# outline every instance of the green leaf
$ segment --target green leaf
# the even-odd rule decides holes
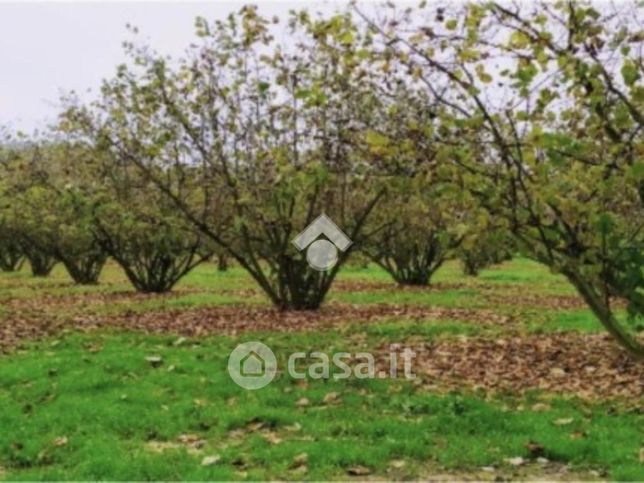
[[[518,31],[512,33],[510,40],[510,46],[514,48],[519,49],[527,47],[529,43],[529,38],[525,33]]]
[[[622,67],[621,71],[624,81],[628,86],[632,85],[639,79],[640,75],[636,66],[632,61],[626,61]]]
[[[487,73],[484,68],[482,64],[478,64],[475,69],[478,77],[483,83],[489,83],[493,80],[492,76]]]
[[[259,82],[258,85],[258,89],[261,94],[264,94],[269,89],[270,85],[269,83],[265,82]]]
[[[298,89],[295,93],[295,98],[298,99],[304,99],[308,98],[311,94],[311,90],[309,89]]]
[[[366,141],[371,147],[380,148],[389,146],[390,140],[388,137],[381,134],[375,131],[368,131],[366,134]]]
[[[606,234],[610,233],[613,229],[615,225],[613,218],[610,214],[606,213],[599,214],[596,224],[596,226],[600,233]]]
[[[636,181],[644,181],[644,162],[640,161],[636,161],[632,167],[631,168],[631,173],[632,175]]]
[[[343,44],[351,45],[353,42],[355,37],[353,32],[351,31],[347,31],[341,36],[339,40]]]

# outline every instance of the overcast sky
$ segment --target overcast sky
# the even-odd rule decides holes
[[[282,17],[291,9],[306,6],[312,10],[329,11],[344,3],[339,0],[307,1],[266,1],[156,2],[79,3],[75,2],[47,3],[4,3],[0,0],[0,126],[9,124],[15,128],[30,131],[54,120],[57,112],[58,99],[61,93],[73,90],[86,97],[88,89],[97,90],[101,80],[113,74],[115,66],[125,60],[121,43],[130,37],[125,27],[128,22],[139,27],[141,38],[146,40],[160,52],[176,55],[181,53],[192,40],[194,19],[198,14],[208,18],[222,18],[246,3],[259,4],[261,12],[269,16],[276,14]]]

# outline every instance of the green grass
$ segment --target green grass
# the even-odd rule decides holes
[[[98,313],[108,315],[117,315],[127,313],[141,313],[153,311],[163,311],[169,309],[193,309],[222,306],[225,305],[239,305],[260,304],[267,305],[268,302],[262,297],[258,296],[247,296],[214,292],[204,293],[197,293],[181,294],[175,291],[175,296],[159,295],[142,301],[124,300],[114,302],[96,311]]]
[[[598,333],[605,330],[593,313],[588,309],[580,309],[576,310],[549,310],[537,312],[531,311],[524,313],[525,317],[525,326],[529,332],[538,333],[563,332]],[[634,322],[629,321],[627,314],[625,310],[616,310],[616,316],[626,328]]]
[[[301,387],[283,374],[261,391],[245,391],[235,385],[226,374],[226,356],[238,341],[227,338],[210,338],[173,345],[174,338],[124,334],[70,335],[51,343],[33,344],[27,351],[0,359],[0,459],[9,479],[258,479],[297,479],[302,477],[290,469],[297,454],[308,453],[308,479],[344,478],[349,467],[360,464],[383,476],[392,460],[407,461],[402,477],[419,477],[428,471],[476,471],[480,466],[503,465],[506,458],[531,456],[524,445],[532,440],[544,446],[544,456],[552,461],[571,463],[579,471],[595,468],[609,468],[611,479],[642,480],[644,473],[637,457],[641,441],[641,415],[616,411],[609,405],[590,405],[572,400],[548,399],[549,409],[539,412],[529,409],[541,396],[488,400],[461,394],[432,394],[421,387],[401,381],[361,380],[311,381]],[[322,340],[320,334],[267,336],[283,367],[287,352],[295,346],[327,350],[343,342],[338,333]],[[206,442],[203,448],[194,454],[175,442],[181,434],[193,434]],[[220,462],[210,467],[200,465],[204,456],[220,454]],[[154,369],[144,358],[151,355],[163,356],[163,366]],[[339,393],[338,404],[324,404],[324,397],[331,392]],[[159,454],[150,448],[152,443],[170,443],[169,448]],[[558,426],[553,422],[562,418],[572,418],[570,425]],[[305,396],[311,405],[297,408],[296,402]],[[57,447],[55,440],[65,437],[68,443]],[[571,434],[585,432],[585,438],[573,439]]]
[[[421,340],[431,340],[442,337],[467,336],[481,335],[487,333],[482,327],[466,322],[444,321],[427,321],[423,322],[411,321],[385,321],[378,323],[368,325],[364,327],[364,333],[377,339],[396,341],[420,339]]]
[[[401,304],[431,306],[453,308],[458,307],[462,308],[483,307],[485,304],[483,300],[479,298],[477,292],[472,289],[462,289],[439,291],[426,290],[410,291],[400,290],[393,287],[391,291],[355,292],[334,293],[329,297],[329,301],[335,301],[344,303],[359,304]]]
[[[543,331],[568,331],[572,330],[580,332],[598,332],[603,329],[600,323],[590,310],[572,310],[570,311],[560,311],[555,313],[550,321],[543,326]]]
[[[356,304],[406,304],[443,307],[481,308],[485,306],[485,300],[478,291],[482,286],[495,287],[501,294],[505,289],[529,284],[531,293],[544,294],[574,294],[573,290],[561,276],[551,274],[547,268],[525,259],[519,259],[482,271],[478,278],[463,277],[458,262],[447,262],[435,275],[432,281],[433,287],[409,290],[398,289],[386,272],[373,264],[367,268],[345,267],[338,276],[338,281],[375,282],[391,285],[391,290],[339,291],[332,289],[327,301]],[[225,272],[218,272],[213,264],[206,263],[197,267],[179,282],[175,288],[176,295],[156,297],[145,301],[118,300],[111,303],[106,312],[113,313],[172,308],[205,307],[224,304],[269,304],[268,300],[250,277],[240,267],[233,267]],[[135,293],[122,272],[114,263],[109,263],[104,270],[99,285],[93,286],[74,285],[60,263],[47,278],[32,278],[26,266],[18,273],[0,274],[0,300],[30,300],[38,296],[62,297],[71,295],[121,293]],[[461,287],[440,289],[441,284],[457,283]]]
[[[343,479],[353,465],[365,466],[373,473],[356,478],[414,479],[448,474],[457,479],[531,476],[553,479],[536,464],[516,469],[504,461],[518,456],[534,461],[525,445],[531,441],[544,446],[543,455],[554,464],[571,464],[571,477],[588,478],[591,470],[605,471],[612,480],[644,480],[644,468],[639,460],[644,422],[641,413],[613,403],[596,403],[535,392],[524,396],[475,392],[439,393],[424,384],[402,380],[294,381],[282,373],[265,389],[248,392],[233,384],[226,371],[228,353],[241,341],[262,340],[274,350],[282,369],[290,352],[307,350],[360,352],[396,342],[427,342],[459,337],[500,337],[510,333],[597,332],[603,329],[588,310],[543,309],[537,300],[522,306],[513,302],[524,293],[545,297],[552,295],[575,295],[571,286],[560,276],[531,261],[518,259],[483,271],[478,278],[463,277],[458,263],[448,262],[434,277],[432,288],[398,289],[387,273],[376,267],[345,267],[338,276],[346,288],[331,290],[329,302],[359,305],[388,304],[492,311],[514,317],[515,325],[497,326],[463,318],[413,321],[395,317],[375,322],[352,320],[338,328],[314,332],[262,332],[239,336],[190,339],[122,332],[67,333],[39,342],[26,342],[14,353],[0,356],[0,478],[15,480],[116,480]],[[243,270],[234,267],[222,274],[210,263],[196,268],[168,295],[137,297],[122,272],[113,264],[108,264],[97,287],[74,286],[60,264],[49,278],[33,279],[26,270],[13,274],[0,274],[0,301],[14,301],[34,306],[44,316],[111,315],[245,304],[268,304],[267,299]],[[20,309],[0,305],[0,325],[21,315]],[[205,441],[197,450],[177,439],[186,433]],[[202,458],[217,454],[222,459],[212,466],[201,466]],[[351,289],[351,282],[378,283],[379,287]],[[113,297],[102,303],[82,300],[84,295]],[[162,356],[163,365],[154,369],[145,357]],[[492,305],[485,297],[492,292],[507,296]],[[293,460],[304,452],[307,456],[305,472]],[[338,392],[338,404],[324,403],[326,395]],[[50,298],[74,299],[74,303],[50,304]],[[483,466],[495,466],[494,473],[480,473]],[[304,397],[311,403],[303,408],[295,403]],[[563,418],[572,422],[562,426],[553,423]]]
[[[32,278],[26,266],[21,272],[0,275],[0,300],[22,300],[29,303],[42,297],[57,298],[118,294],[120,296],[90,309],[97,315],[117,315],[174,309],[183,309],[215,307],[225,305],[256,304],[269,306],[270,302],[248,275],[240,267],[233,267],[225,272],[218,272],[213,264],[200,265],[179,282],[171,294],[138,298],[122,272],[114,263],[108,263],[102,275],[100,284],[95,286],[84,286],[74,285],[59,263],[49,278]],[[550,273],[546,268],[526,259],[518,259],[484,271],[476,278],[462,276],[460,266],[455,262],[447,262],[436,274],[432,282],[433,286],[427,288],[399,289],[385,271],[373,265],[368,268],[347,267],[341,271],[338,281],[381,283],[384,287],[368,290],[331,290],[327,302],[364,305],[377,304],[412,305],[430,307],[479,309],[489,306],[481,292],[483,288],[497,290],[500,294],[529,284],[531,293],[546,295],[551,294],[569,294],[571,289],[561,277]],[[47,314],[68,317],[87,315],[88,306],[83,303],[42,306]],[[507,305],[513,301],[511,297],[509,302],[493,307],[497,312],[516,312],[515,308]],[[5,310],[0,312],[0,319],[8,315]],[[388,283],[391,287],[390,291],[386,289]]]
[[[491,283],[496,285],[513,284],[527,289],[532,293],[537,293],[555,295],[575,295],[575,290],[562,275],[553,273],[545,266],[528,259],[522,258],[516,258],[511,261],[482,271],[477,278],[481,283]]]

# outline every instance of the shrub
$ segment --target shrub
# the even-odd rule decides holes
[[[6,227],[0,226],[0,270],[11,272],[20,270],[24,262],[25,258],[22,248],[16,237],[16,233]]]

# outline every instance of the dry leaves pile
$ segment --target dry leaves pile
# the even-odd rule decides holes
[[[202,294],[201,290],[181,288],[163,294],[141,293],[131,290],[109,292],[71,293],[62,294],[54,293],[42,293],[34,289],[34,297],[9,298],[2,301],[3,306],[7,308],[25,310],[37,310],[45,308],[103,306],[121,302],[134,304],[150,300],[158,300],[173,299],[192,294]],[[404,286],[389,282],[361,280],[341,280],[335,282],[332,289],[335,292],[394,291],[407,292],[436,292],[461,289],[469,286],[459,283],[439,283],[428,286]],[[262,291],[254,288],[219,288],[216,293],[223,296],[232,296],[250,298],[262,295]],[[69,288],[74,286],[63,282],[56,284],[52,284],[47,288]]]
[[[271,307],[255,306],[227,306],[187,310],[168,311],[160,313],[151,312],[109,319],[107,323],[111,326],[115,326],[146,331],[178,333],[182,335],[199,335],[215,333],[235,334],[248,331],[263,331],[267,330],[284,332],[326,329],[349,323],[366,324],[387,319],[408,320],[453,320],[466,321],[482,325],[506,325],[512,322],[510,318],[487,310],[459,309],[385,304],[371,305],[330,304],[317,311],[282,312]]]
[[[33,310],[40,311],[54,308],[85,307],[91,307],[111,305],[117,303],[125,302],[134,304],[151,300],[158,300],[173,299],[193,293],[200,293],[199,291],[193,290],[183,290],[160,294],[150,294],[128,291],[90,293],[68,294],[61,295],[44,293],[45,294],[38,294],[38,298],[16,298],[3,301],[3,306],[13,310]]]
[[[579,396],[588,399],[621,397],[640,404],[644,394],[644,364],[633,359],[607,335],[582,335],[574,333],[510,337],[497,340],[474,339],[438,341],[409,347],[417,353],[413,363],[414,372],[426,383],[449,389],[467,387],[484,389],[488,391],[524,391],[534,389]],[[388,368],[389,345],[383,346],[380,359],[383,368]]]
[[[189,454],[199,454],[207,443],[207,441],[194,434],[181,434],[173,441],[159,441],[152,439],[146,443],[146,448],[150,451],[160,453],[169,450],[185,449]]]
[[[448,283],[444,282],[434,283],[428,286],[406,286],[380,281],[352,280],[339,280],[334,283],[332,291],[349,292],[372,292],[377,291],[400,292],[440,292],[458,290],[471,290],[483,296],[485,301],[495,306],[509,306],[527,308],[543,308],[557,310],[567,310],[584,309],[588,307],[580,296],[573,295],[558,295],[541,293],[529,293],[522,287],[515,285],[491,286],[476,282],[466,283]],[[625,307],[625,301],[616,299],[612,303],[617,307]]]
[[[369,292],[373,291],[418,292],[436,292],[465,289],[471,289],[476,286],[460,283],[439,282],[424,286],[405,285],[401,285],[394,282],[363,280],[338,280],[333,282],[332,290],[340,292]]]
[[[6,352],[15,347],[25,340],[35,339],[56,334],[63,330],[66,324],[61,318],[52,316],[47,317],[30,314],[21,313],[21,314],[13,314],[0,320],[0,352]]]
[[[348,324],[367,324],[391,319],[414,321],[461,321],[483,326],[504,326],[510,335],[500,340],[474,339],[452,339],[438,341],[414,347],[418,355],[414,362],[414,370],[428,383],[447,388],[470,387],[496,391],[539,389],[551,392],[574,394],[587,398],[608,397],[642,398],[644,394],[644,365],[633,360],[622,351],[609,336],[572,333],[541,335],[518,335],[518,318],[499,314],[491,310],[429,307],[409,305],[378,304],[370,305],[328,304],[318,311],[281,312],[269,306],[254,305],[242,306],[229,305],[190,309],[169,309],[117,315],[92,315],[75,316],[52,310],[53,306],[68,305],[87,306],[90,314],[92,305],[104,305],[124,300],[145,300],[160,297],[127,292],[104,294],[79,294],[65,297],[47,296],[30,300],[11,301],[4,305],[5,313],[0,323],[0,351],[11,350],[25,340],[54,335],[66,330],[89,331],[102,328],[116,328],[163,334],[167,333],[188,336],[219,334],[233,335],[250,331],[271,331],[282,332],[324,330]],[[577,307],[581,300],[571,296],[545,296],[522,294],[515,302],[522,297],[532,304],[562,309]],[[369,289],[381,286],[391,289],[393,284],[369,282]],[[339,289],[358,289],[354,281]],[[388,344],[382,348],[383,357],[390,350]],[[168,296],[175,297],[186,293],[178,292]],[[510,297],[496,294],[497,299]]]
[[[99,328],[118,328],[154,333],[168,333],[186,336],[198,336],[214,334],[233,335],[250,331],[275,331],[282,332],[322,330],[353,323],[366,324],[389,319],[418,321],[423,320],[452,320],[465,321],[485,326],[514,324],[510,317],[486,310],[463,309],[384,304],[369,305],[330,304],[317,311],[283,312],[268,306],[224,306],[193,309],[170,309],[112,316],[71,316],[55,315],[45,308],[37,310],[12,310],[9,316],[0,321],[0,350],[5,351],[19,344],[21,340],[54,335],[65,329],[87,331]]]
[[[503,293],[499,293],[498,289],[487,287],[481,291],[486,301],[494,306],[509,306],[525,308],[533,308],[557,310],[567,310],[588,309],[587,305],[581,297],[574,295],[554,295],[546,294],[528,293],[524,290],[520,291],[511,290],[504,287]],[[616,308],[624,308],[627,304],[623,299],[611,299],[612,306]]]
[[[484,293],[485,300],[494,306],[500,306],[531,307],[545,309],[566,310],[584,309],[588,307],[580,296],[530,294],[523,292],[515,295],[509,294],[502,294],[496,292],[488,292]]]

